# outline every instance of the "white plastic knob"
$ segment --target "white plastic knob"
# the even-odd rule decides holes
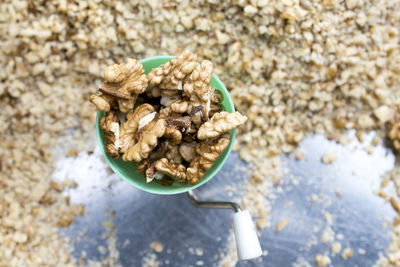
[[[255,226],[248,211],[244,210],[245,211],[240,211],[233,214],[233,225],[235,236],[238,256],[239,260],[248,260],[255,259],[261,256],[262,252],[255,228]]]

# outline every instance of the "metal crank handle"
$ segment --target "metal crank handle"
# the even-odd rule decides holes
[[[217,201],[202,201],[198,199],[193,191],[188,191],[187,193],[188,197],[192,204],[198,207],[205,208],[209,208],[232,209],[234,212],[233,217],[233,226],[235,237],[238,256],[239,260],[250,260],[255,259],[261,256],[262,252],[260,244],[256,233],[255,226],[251,218],[250,213],[246,210],[242,210],[239,204],[233,202]]]

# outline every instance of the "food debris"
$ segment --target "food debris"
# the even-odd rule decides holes
[[[362,131],[358,130],[357,132],[356,130],[356,136],[359,142],[362,143],[364,142],[364,136]]]
[[[331,249],[333,254],[337,254],[340,253],[342,247],[340,243],[338,242],[334,242],[333,244],[332,242]]]
[[[159,267],[160,265],[160,263],[157,258],[156,254],[152,253],[148,253],[143,259],[143,262],[142,267]]]
[[[205,251],[201,248],[196,248],[195,250],[195,254],[198,256],[203,256],[204,252]]]
[[[159,253],[163,252],[164,248],[162,244],[160,242],[156,241],[155,241],[150,244],[150,248],[156,252]]]
[[[325,222],[326,220],[327,225],[332,225],[333,221],[332,216],[330,213],[325,213],[324,216]]]
[[[342,258],[344,259],[348,259],[352,257],[353,255],[353,251],[350,247],[346,247],[343,251],[341,255]]]
[[[375,147],[379,144],[381,140],[379,136],[377,135],[376,135],[372,138],[371,143],[371,145]]]
[[[200,260],[198,261],[196,261],[196,266],[203,266],[204,265],[204,261]]]
[[[312,194],[310,198],[310,199],[312,202],[316,202],[318,200],[318,196],[316,194]]]
[[[372,155],[374,151],[374,147],[370,145],[368,146],[367,146],[364,148],[367,153],[371,155],[371,153]]]
[[[389,200],[392,206],[397,212],[398,213],[400,214],[400,205],[396,199],[392,197],[389,199]]]
[[[266,227],[266,220],[265,218],[261,218],[256,221],[256,226],[258,229],[262,229]]]
[[[305,153],[303,150],[300,150],[300,152],[299,150],[295,156],[295,159],[298,161],[302,159]]]
[[[281,220],[277,223],[275,230],[275,232],[279,232],[283,230],[289,223],[289,220],[286,218],[285,218]]]
[[[317,254],[315,257],[315,261],[318,266],[324,267],[330,264],[331,263],[331,259],[327,255]]]
[[[321,236],[321,242],[325,243],[334,241],[335,235],[335,234],[331,228],[329,227],[326,229],[325,229]]]
[[[111,10],[108,2],[98,1],[48,1],[42,5],[32,1],[2,1],[0,11],[2,22],[0,40],[2,49],[1,56],[2,82],[0,86],[1,118],[0,169],[0,187],[2,219],[2,227],[10,221],[22,222],[23,228],[34,224],[38,227],[28,234],[28,240],[47,240],[38,244],[27,242],[22,246],[9,237],[20,231],[6,225],[8,234],[0,233],[0,240],[10,240],[0,244],[0,265],[8,266],[18,259],[18,265],[39,266],[43,261],[52,266],[74,264],[70,245],[58,233],[57,223],[65,212],[74,215],[74,204],[67,202],[59,191],[48,188],[57,150],[67,151],[72,147],[78,151],[88,150],[93,145],[95,114],[86,101],[95,86],[101,82],[101,70],[115,60],[121,61],[130,56],[141,58],[163,54],[174,54],[177,50],[188,47],[194,48],[201,58],[213,59],[215,70],[230,92],[238,110],[250,118],[238,131],[238,145],[241,157],[252,164],[251,170],[265,169],[272,167],[274,171],[263,171],[263,182],[247,181],[244,199],[254,216],[269,219],[269,201],[263,200],[284,173],[282,164],[278,158],[260,160],[269,157],[278,157],[283,152],[292,152],[304,137],[318,132],[343,143],[348,139],[340,135],[346,129],[378,130],[382,137],[388,136],[387,129],[394,130],[389,136],[395,149],[400,149],[397,108],[400,101],[394,97],[398,87],[398,57],[399,1],[281,1],[220,1],[182,1],[177,4],[173,1],[113,1]],[[387,257],[382,255],[382,266],[394,265],[399,258],[398,252],[399,228],[394,226],[392,245],[388,247]],[[15,219],[9,216],[19,206],[21,216]],[[44,216],[33,216],[32,210]],[[227,255],[235,253],[233,248]],[[25,240],[16,234],[18,240]],[[64,134],[73,131],[73,135]]]
[[[336,239],[341,240],[345,239],[344,238],[344,235],[340,233],[336,235]]]
[[[337,161],[338,157],[336,152],[329,152],[322,156],[321,160],[323,163],[330,164],[336,161]]]
[[[130,245],[130,240],[128,239],[126,239],[123,244],[122,247],[125,248]]]

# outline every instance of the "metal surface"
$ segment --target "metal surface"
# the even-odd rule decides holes
[[[189,191],[188,190],[187,195],[189,199],[193,205],[202,208],[208,208],[227,209],[231,209],[235,212],[239,212],[242,210],[239,204],[233,202],[223,201],[211,201],[201,200],[197,198],[195,193],[193,191]]]
[[[372,193],[379,187],[380,176],[393,167],[395,159],[391,152],[382,146],[378,146],[371,156],[362,148],[369,144],[368,138],[364,145],[355,142],[343,147],[320,136],[305,139],[300,148],[306,152],[303,160],[297,162],[292,155],[282,157],[289,171],[278,186],[268,196],[272,204],[271,217],[272,227],[264,229],[260,237],[261,246],[266,251],[260,260],[249,262],[240,262],[235,266],[292,266],[296,261],[300,267],[306,261],[314,265],[314,256],[318,253],[330,255],[333,266],[370,266],[374,264],[380,251],[384,251],[388,244],[390,228],[383,228],[381,223],[394,217],[394,212],[388,203]],[[231,232],[231,210],[200,209],[193,207],[185,195],[161,196],[145,193],[128,185],[109,171],[98,150],[90,156],[83,152],[76,158],[67,158],[59,161],[54,177],[58,179],[69,178],[75,179],[79,184],[78,188],[67,192],[71,197],[71,201],[86,204],[86,215],[77,219],[75,223],[64,232],[74,243],[76,257],[80,256],[84,249],[88,260],[100,260],[106,257],[98,249],[99,245],[108,246],[103,234],[108,233],[102,225],[103,221],[109,219],[108,213],[115,210],[115,215],[112,219],[115,226],[116,243],[119,253],[119,263],[123,266],[141,266],[145,257],[152,252],[149,246],[152,241],[159,241],[164,247],[163,253],[156,253],[159,266],[219,266],[219,254],[225,251],[227,239]],[[241,183],[248,178],[240,169],[247,165],[233,152],[226,164],[214,179],[196,191],[201,199],[238,200],[243,193]],[[335,239],[343,235],[341,242],[343,248],[350,246],[354,251],[354,255],[351,259],[343,260],[340,255],[332,256],[330,244],[320,242],[321,236],[328,226],[324,218],[325,213],[331,214],[333,221],[331,228],[335,233]],[[335,163],[328,165],[320,163],[321,156],[330,151],[337,151],[339,159]],[[283,218],[289,219],[289,225],[277,234],[274,229],[275,225]],[[366,254],[359,254],[358,249],[364,249]],[[314,193],[317,197],[314,202],[310,199]]]

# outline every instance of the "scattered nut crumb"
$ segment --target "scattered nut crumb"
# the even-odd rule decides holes
[[[330,164],[336,161],[337,161],[338,157],[336,152],[331,152],[329,153],[328,153],[324,155],[323,155],[322,159],[321,159],[323,163],[328,164]]]
[[[370,145],[368,146],[367,146],[364,148],[367,153],[371,155],[371,153],[372,155],[374,151],[374,147]]]
[[[304,155],[305,154],[303,150],[299,150],[301,151],[298,151],[295,157],[296,160],[298,161],[302,159]]]
[[[310,198],[312,202],[316,202],[318,200],[318,196],[316,194],[312,194]]]
[[[289,224],[289,220],[286,218],[285,218],[281,220],[277,223],[275,230],[276,232],[280,232],[281,231]]]
[[[358,250],[357,250],[360,255],[365,255],[366,254],[366,250],[364,249],[359,248]]]
[[[155,241],[151,243],[150,246],[151,249],[158,253],[161,253],[164,249],[163,245],[159,242],[157,241]]]
[[[340,234],[340,233],[336,235],[336,238],[339,240],[343,240],[344,238],[343,234]]]
[[[353,255],[353,251],[350,247],[346,247],[343,251],[341,255],[342,258],[344,259],[348,259],[352,257]]]
[[[372,146],[377,146],[380,142],[381,140],[379,136],[377,135],[376,135],[372,138],[371,143]]]
[[[359,142],[362,143],[364,142],[364,136],[362,131],[356,131],[356,136]]]
[[[342,248],[340,243],[338,242],[334,242],[331,247],[332,251],[333,254],[337,254],[340,253],[341,249]]]
[[[332,215],[329,213],[325,213],[324,216],[324,218],[326,222],[328,225],[332,225],[333,220],[332,219]]]
[[[328,257],[330,256],[318,254],[315,257],[315,261],[318,266],[320,266],[324,267],[330,264],[331,263],[331,259]]]

